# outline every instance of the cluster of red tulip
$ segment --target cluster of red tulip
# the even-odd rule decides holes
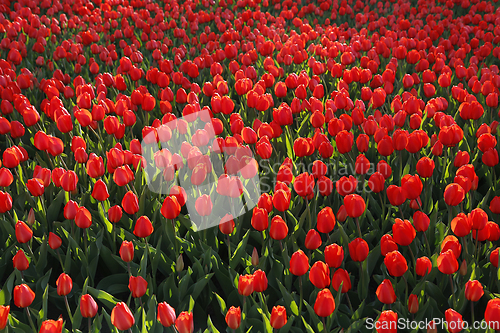
[[[446,318],[451,333],[462,331],[464,321],[484,320],[491,329],[500,329],[499,239],[500,190],[496,176],[500,167],[497,136],[500,86],[500,12],[497,1],[412,1],[306,0],[219,0],[150,2],[141,0],[25,0],[0,2],[0,216],[0,330],[12,328],[15,332],[59,333],[85,329],[159,332],[168,326],[180,333],[192,333],[195,328],[247,330],[331,331],[358,330],[368,318],[377,319],[377,332],[396,332],[398,318]]]

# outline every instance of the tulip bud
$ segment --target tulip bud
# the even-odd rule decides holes
[[[23,250],[19,249],[17,253],[14,256],[12,260],[13,260],[13,266],[20,271],[23,271],[28,269],[29,267],[29,262]]]
[[[412,294],[409,296],[408,303],[408,308],[409,312],[413,314],[417,313],[419,309],[419,305],[418,296],[414,294]]]
[[[192,333],[194,330],[193,313],[192,313],[185,311],[179,315],[175,322],[175,326],[178,332],[181,333]]]
[[[467,273],[467,263],[465,259],[464,259],[461,264],[459,271],[460,275],[465,276]]]
[[[10,306],[7,305],[7,306],[0,305],[0,330],[2,330],[6,327],[10,310]]]
[[[437,327],[434,321],[431,321],[427,326],[427,333],[437,333],[438,331],[437,332]]]
[[[65,296],[69,294],[71,292],[73,284],[72,285],[72,280],[70,276],[64,273],[62,273],[58,278],[56,281],[57,290],[57,294],[60,296]]]
[[[26,223],[31,226],[35,223],[35,216],[33,208],[31,208],[28,215]]]
[[[184,263],[183,259],[182,254],[179,254],[179,255],[176,262],[176,271],[179,272],[183,271],[184,267]]]
[[[98,306],[94,299],[93,299],[91,295],[87,294],[81,296],[80,305],[80,311],[82,315],[82,317],[87,318],[92,318],[96,315],[98,310]]]
[[[125,331],[131,328],[135,323],[135,319],[132,313],[128,307],[125,302],[118,302],[111,312],[111,322],[117,329]]]
[[[254,247],[252,254],[251,261],[253,266],[257,267],[259,264],[259,256],[256,248]]]
[[[157,319],[164,327],[169,327],[175,323],[176,318],[175,309],[167,303],[163,302],[158,304]]]
[[[52,232],[50,232],[49,235],[49,241],[48,239],[49,246],[52,250],[56,250],[57,249],[62,245],[62,241],[60,237]]]

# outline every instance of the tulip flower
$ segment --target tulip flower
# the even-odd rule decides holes
[[[269,224],[268,217],[268,211],[262,208],[256,207],[253,210],[253,212],[251,220],[252,227],[258,231],[263,231],[267,229]]]
[[[63,324],[63,320],[64,319],[60,318],[57,321],[53,320],[47,320],[43,321],[39,331],[39,333],[60,333],[62,332]]]
[[[385,304],[391,304],[395,302],[396,300],[396,296],[391,281],[387,279],[386,279],[382,281],[382,282],[378,287],[376,291],[377,299],[378,297],[379,301]]]
[[[308,250],[315,250],[320,247],[322,243],[321,238],[321,237],[317,231],[313,229],[312,229],[308,231],[304,244],[305,246]]]
[[[406,260],[402,254],[398,251],[394,251],[387,253],[387,254],[384,259],[384,264],[385,264],[390,275],[397,277],[403,276],[406,271],[408,270],[408,266]]]
[[[309,269],[309,260],[302,250],[298,250],[292,254],[290,261],[290,271],[293,275],[300,276],[306,274]]]
[[[13,296],[15,305],[20,308],[25,308],[31,305],[35,297],[35,294],[28,285],[24,284],[22,284],[15,287],[14,286]]]
[[[349,274],[346,270],[340,268],[338,269],[337,269],[333,275],[332,280],[332,287],[338,292],[340,288],[341,283],[342,287],[341,292],[344,293],[348,292],[351,288],[351,280]]]
[[[335,309],[335,302],[333,297],[329,289],[323,289],[318,293],[314,306],[314,310],[316,314],[317,315],[321,317],[327,317],[331,315]]]
[[[29,267],[29,262],[23,250],[19,249],[15,256],[14,254],[13,260],[12,258],[14,268],[15,268],[21,272],[27,270]]]
[[[239,277],[238,286],[238,290],[239,294],[244,296],[248,296],[254,292],[254,275],[240,275]]]
[[[0,330],[2,330],[6,327],[10,310],[10,306],[8,306],[0,305]]]
[[[331,208],[332,207],[325,207],[318,213],[317,218],[317,228],[319,232],[324,233],[330,233],[333,229],[336,223],[335,216]]]
[[[393,233],[393,238],[396,243],[402,246],[407,246],[411,244],[416,235],[416,232],[410,221],[406,220],[402,220],[396,217],[395,223],[392,227]]]
[[[163,302],[158,304],[157,315],[157,320],[165,327],[169,327],[173,325],[175,323],[176,319],[175,309],[167,303]]]
[[[464,200],[465,196],[465,192],[464,190],[460,185],[456,183],[452,183],[452,184],[447,185],[444,192],[444,199],[446,204],[450,206],[456,206],[458,205]]]
[[[136,298],[140,298],[141,297],[146,293],[147,289],[147,281],[141,276],[136,277],[132,276],[131,275],[129,279],[129,283],[128,287],[132,294],[132,297]]]
[[[193,313],[187,312],[188,311],[184,311],[180,313],[175,322],[175,326],[178,332],[181,333],[193,333],[194,330]]]
[[[49,247],[53,250],[57,250],[62,244],[62,239],[57,235],[52,232],[50,232],[49,235],[49,241],[48,239]]]
[[[464,327],[464,323],[462,319],[462,315],[460,314],[456,311],[450,308],[450,309],[446,310],[445,313],[445,317],[447,325],[447,330],[451,333],[457,333],[462,331]]]
[[[397,332],[398,324],[398,317],[397,313],[396,313],[391,310],[386,310],[381,313],[379,318],[377,321],[376,325],[375,325],[377,333],[395,333]]]
[[[275,329],[279,329],[283,327],[287,322],[287,318],[286,311],[285,307],[278,305],[279,306],[274,306],[271,313],[270,322],[271,326]]]
[[[281,216],[277,215],[276,214],[271,221],[271,225],[269,233],[270,237],[275,240],[280,240],[285,239],[288,234],[288,227],[286,223]]]
[[[432,269],[432,263],[429,258],[425,257],[421,257],[416,260],[416,274],[419,276],[425,276],[425,275],[430,273]]]
[[[419,308],[419,305],[418,296],[414,294],[411,294],[408,299],[408,311],[413,314],[417,313]]]
[[[74,219],[75,220],[75,224],[80,228],[84,229],[89,228],[92,224],[92,217],[89,211],[84,207],[80,207],[77,212]]]
[[[98,306],[94,299],[93,299],[91,295],[87,294],[81,296],[80,303],[80,310],[82,317],[87,318],[92,318],[96,315],[98,310]]]
[[[339,244],[331,244],[327,246],[326,246],[324,251],[325,261],[328,265],[329,267],[333,267],[337,268],[340,267],[344,258],[344,252],[343,247],[338,245]]]
[[[111,322],[117,329],[122,330],[129,330],[135,323],[135,319],[132,313],[128,307],[125,302],[120,302],[116,304],[111,313]]]
[[[225,319],[227,324],[229,328],[235,330],[240,327],[241,319],[241,311],[240,307],[237,307],[231,306],[231,308],[227,311]]]
[[[361,262],[365,260],[368,255],[369,251],[369,248],[367,242],[361,238],[356,238],[348,244],[349,252],[349,254],[354,261]]]
[[[465,296],[469,301],[473,302],[477,302],[484,294],[483,287],[479,281],[475,280],[469,280],[465,285]]]
[[[17,241],[22,244],[30,241],[33,235],[33,231],[29,228],[27,224],[22,221],[18,221],[15,226],[15,233]]]
[[[139,204],[137,196],[131,191],[128,191],[124,196],[122,200],[121,205],[124,211],[128,214],[132,215],[138,212],[139,210]]]
[[[397,251],[398,250],[398,246],[391,235],[387,234],[383,236],[382,237],[380,243],[381,253],[384,257],[389,253],[393,251]]]
[[[70,276],[64,273],[61,273],[61,274],[56,281],[57,290],[57,294],[60,296],[65,296],[69,294],[71,292],[73,284],[72,285],[72,280]]]
[[[318,262],[314,263],[310,270],[309,277],[309,279],[314,286],[320,289],[327,288],[330,284],[330,270],[328,266],[323,262],[321,261],[316,261]]]
[[[493,298],[488,301],[484,315],[484,319],[488,324],[490,328],[495,330],[499,328],[500,326],[500,319],[499,321],[500,313],[500,298]]]
[[[153,233],[154,229],[151,222],[147,216],[142,216],[137,219],[137,220],[133,231],[134,235],[140,238],[145,238],[149,236]]]

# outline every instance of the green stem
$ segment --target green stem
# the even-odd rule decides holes
[[[356,224],[360,239],[361,237],[362,239],[362,235],[359,223],[359,221],[358,217],[355,217],[354,219]]]
[[[299,286],[300,298],[299,311],[299,315],[302,316],[302,312],[301,311],[303,303],[303,289],[302,276],[299,276]]]
[[[88,319],[88,332],[91,333],[91,328],[92,324],[90,316]]]
[[[66,294],[64,297],[66,307],[71,324],[73,325],[73,319],[71,311],[67,298]]]
[[[37,333],[37,331],[34,324],[29,311],[29,307],[27,307],[25,308],[27,315],[28,319],[31,327],[34,333]]]
[[[449,276],[450,283],[452,295],[453,295],[453,301],[454,309],[458,308],[457,307],[456,298],[454,290],[453,280],[452,279],[451,274],[447,275]]]

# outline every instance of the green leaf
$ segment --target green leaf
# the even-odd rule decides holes
[[[315,333],[313,329],[307,322],[304,317],[301,317],[305,328],[307,333]]]
[[[4,284],[2,290],[0,290],[0,305],[7,305],[10,303],[14,282],[16,276],[15,271],[10,274],[10,275],[7,280]]]
[[[240,264],[240,259],[245,257],[246,251],[246,246],[248,241],[250,230],[247,230],[247,231],[238,245],[233,254],[230,261],[229,266],[233,269],[235,269],[238,264],[239,262]]]
[[[36,265],[36,271],[38,275],[41,275],[47,264],[47,250],[48,236],[44,235],[42,244],[41,245],[39,251],[39,256],[38,261]]]
[[[261,315],[263,319],[264,328],[265,332],[272,333],[273,333],[273,329],[271,325],[269,320],[262,309],[263,308],[258,307],[257,309],[258,311]]]
[[[117,299],[111,295],[104,291],[95,289],[91,287],[87,287],[88,292],[94,297],[101,301],[104,305],[110,309],[112,309],[120,300]]]
[[[285,306],[289,312],[290,312],[296,316],[298,316],[299,312],[298,307],[295,301],[290,294],[278,279],[276,279],[277,283],[282,295],[285,302]]]
[[[218,295],[217,293],[213,292],[214,296],[215,295],[221,309],[221,313],[225,316],[227,311],[226,304],[223,298]]]
[[[208,314],[207,323],[209,332],[215,333],[219,333],[219,332],[213,324],[211,320],[210,314],[209,316]]]

